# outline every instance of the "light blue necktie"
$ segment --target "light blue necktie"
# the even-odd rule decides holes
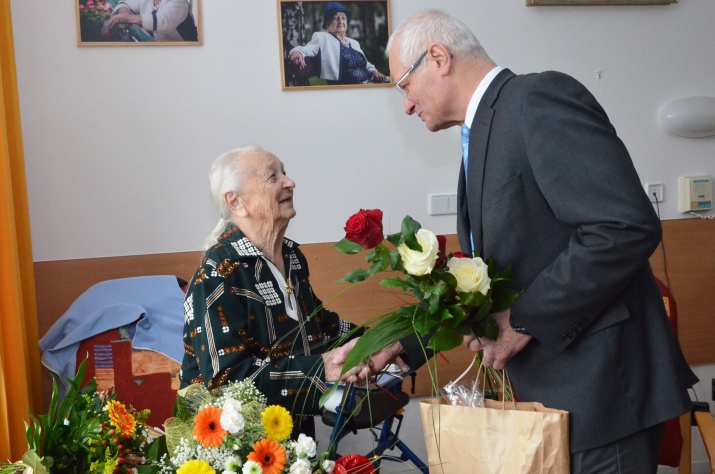
[[[463,161],[465,173],[465,178],[466,180],[468,165],[468,159],[469,139],[470,129],[465,123],[461,128],[461,135],[463,155]]]
[[[469,193],[467,184],[468,182],[467,176],[468,166],[468,155],[469,143],[470,129],[465,123],[461,128],[461,135],[463,155],[463,159],[465,182],[465,194]],[[473,234],[470,227],[470,240],[473,253],[474,251],[474,247]]]

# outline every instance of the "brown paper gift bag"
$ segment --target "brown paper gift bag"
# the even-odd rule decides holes
[[[560,474],[569,473],[568,412],[544,407],[540,402],[508,402],[485,400],[485,407],[454,406],[438,399],[421,400],[420,407],[430,469],[430,473],[445,474],[462,474],[468,472],[484,474],[515,474],[538,473]]]

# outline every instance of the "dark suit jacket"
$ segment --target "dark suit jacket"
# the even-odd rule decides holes
[[[661,296],[647,260],[661,240],[660,222],[644,192],[627,150],[595,98],[576,80],[557,71],[517,76],[506,69],[498,74],[481,100],[471,128],[467,182],[461,169],[459,185],[458,235],[463,252],[470,252],[469,229],[473,233],[474,245],[482,256],[493,257],[500,269],[512,264],[514,281],[524,291],[512,309],[512,317],[535,338],[509,362],[507,367],[519,398],[569,411],[572,453],[602,445],[687,412],[691,403],[686,389],[697,381],[681,354],[667,320]]]

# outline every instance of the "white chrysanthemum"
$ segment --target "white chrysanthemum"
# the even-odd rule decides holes
[[[299,457],[313,457],[316,455],[317,447],[316,443],[312,438],[302,433],[299,436],[297,441],[293,442],[293,447],[297,456]]]
[[[308,459],[301,458],[296,460],[290,467],[289,472],[291,474],[311,474],[311,465]]]
[[[240,469],[242,464],[240,458],[233,456],[229,456],[224,462],[224,474],[236,474]]]
[[[248,461],[243,465],[242,472],[244,474],[262,474],[262,469],[261,465],[254,461]]]
[[[335,467],[335,461],[325,459],[322,463],[322,468],[327,474],[331,474],[333,471]]]
[[[240,401],[233,399],[228,399],[223,405],[223,410],[220,419],[221,427],[234,435],[243,430],[245,426],[245,419],[241,412],[242,406]]]

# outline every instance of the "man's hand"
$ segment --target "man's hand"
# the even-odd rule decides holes
[[[398,356],[403,350],[402,344],[398,341],[371,355],[368,363],[372,374],[377,374],[384,370],[386,366],[393,362],[397,364],[402,371],[409,371],[410,369],[403,360],[398,357]]]
[[[499,333],[496,341],[483,337],[478,339],[472,336],[464,336],[464,345],[474,352],[483,351],[482,365],[486,367],[492,367],[497,370],[502,370],[510,359],[524,348],[532,338],[532,336],[515,332],[512,328],[510,322],[510,309],[495,314],[494,318],[499,327]]]

